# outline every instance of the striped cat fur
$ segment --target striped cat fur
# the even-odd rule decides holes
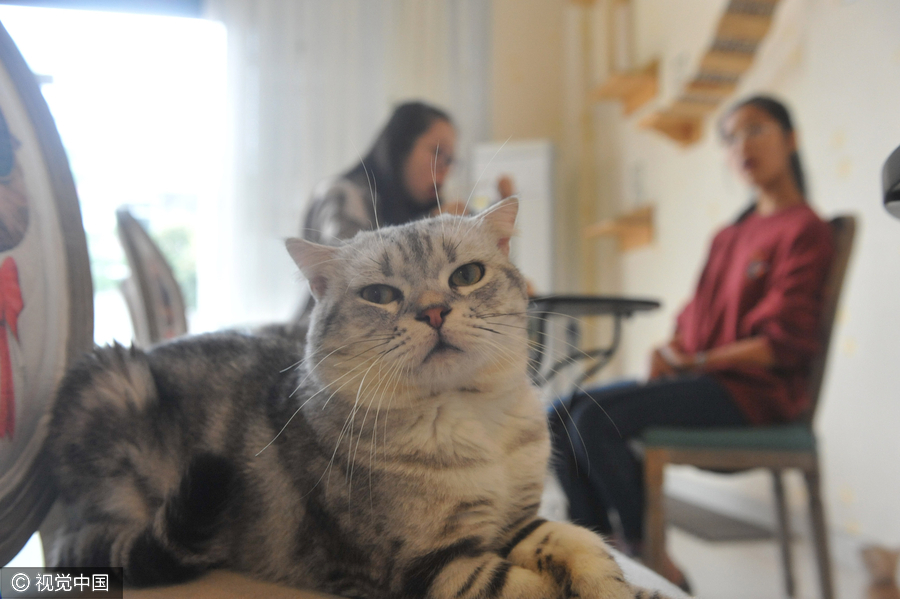
[[[254,335],[229,332],[187,337],[143,351],[116,345],[94,350],[66,375],[55,403],[50,438],[67,524],[54,551],[56,565],[123,566],[128,586],[182,582],[212,568],[227,568],[265,580],[352,597],[549,599],[569,597],[615,599],[658,596],[629,586],[599,536],[580,527],[536,518],[550,449],[544,410],[527,376],[526,296],[524,279],[507,258],[518,205],[511,199],[476,217],[446,216],[363,233],[338,248],[289,239],[288,250],[308,280],[317,302],[304,346],[289,335]]]

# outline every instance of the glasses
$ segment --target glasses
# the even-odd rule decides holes
[[[733,147],[743,142],[760,138],[779,126],[772,123],[751,123],[742,128],[731,132],[723,133],[723,141],[726,146]]]

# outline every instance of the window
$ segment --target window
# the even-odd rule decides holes
[[[0,5],[0,18],[39,81],[67,152],[81,204],[83,222],[87,234],[95,292],[95,340],[99,343],[131,341],[131,322],[118,286],[129,273],[115,230],[115,209],[125,205],[143,223],[172,265],[188,304],[189,320],[196,305],[196,277],[195,242],[206,211],[214,210],[222,177],[226,129],[225,32],[223,25],[200,19]]]

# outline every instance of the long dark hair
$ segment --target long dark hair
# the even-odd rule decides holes
[[[433,209],[437,204],[422,206],[411,196],[404,183],[404,165],[417,139],[437,121],[442,120],[452,124],[451,118],[444,110],[417,101],[404,103],[396,107],[392,115],[373,143],[372,147],[360,163],[343,175],[365,189],[371,184],[375,191],[375,209],[379,226],[405,223],[423,216]]]
[[[762,95],[756,95],[741,101],[732,106],[719,120],[719,133],[724,136],[724,121],[739,109],[749,106],[757,108],[763,111],[776,121],[786,135],[793,133],[795,129],[788,109],[782,102],[770,96]],[[795,149],[789,157],[790,165],[795,183],[805,200],[807,194],[806,179],[798,151]],[[737,221],[743,220],[755,210],[755,199],[752,204],[738,216]]]

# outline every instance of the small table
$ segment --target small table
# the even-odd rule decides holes
[[[659,301],[647,299],[616,296],[584,295],[548,295],[531,298],[528,309],[529,317],[529,336],[534,343],[530,364],[533,379],[538,386],[540,381],[548,381],[560,367],[582,360],[589,360],[577,384],[589,378],[608,363],[618,348],[621,338],[621,321],[636,313],[658,309],[661,305]],[[541,371],[541,366],[544,361],[544,350],[546,338],[546,326],[550,318],[558,317],[569,318],[577,322],[579,318],[592,316],[612,316],[614,320],[613,338],[607,347],[584,350],[573,348],[561,359]]]

